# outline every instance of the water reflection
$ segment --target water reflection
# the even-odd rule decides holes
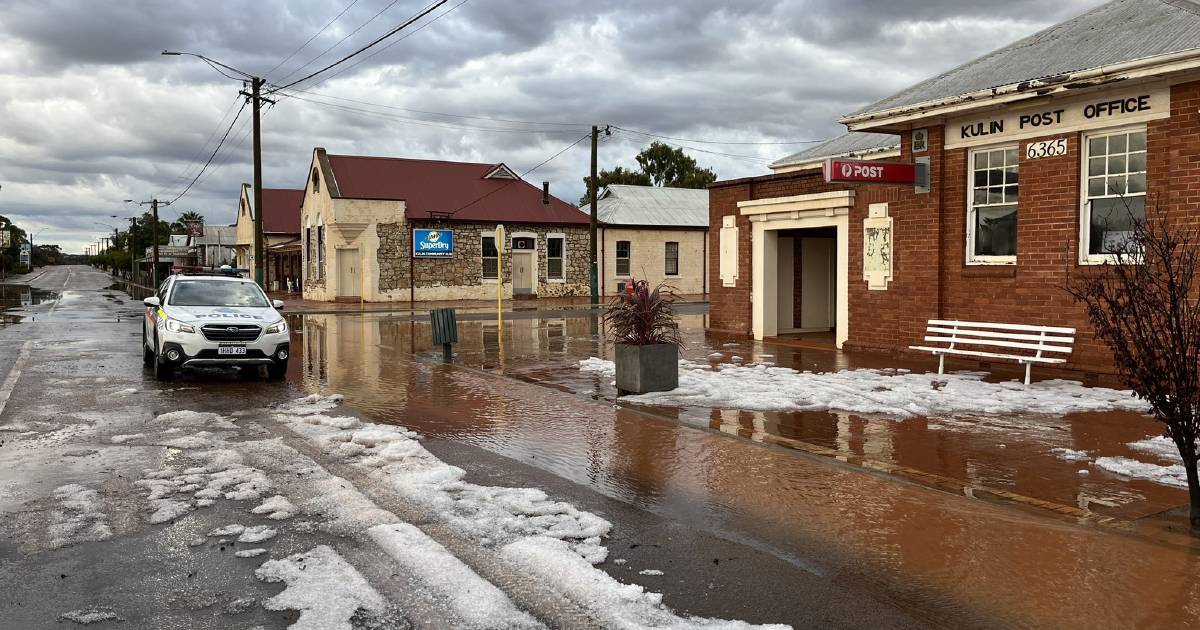
[[[428,435],[477,445],[647,509],[743,541],[838,580],[873,585],[935,626],[1138,627],[1193,624],[1198,617],[1195,544],[1183,539],[1164,544],[1046,518],[885,478],[792,451],[751,444],[751,440],[803,450],[825,448],[847,461],[882,462],[1071,505],[1135,514],[1179,503],[1180,491],[1096,474],[1083,476],[1048,453],[1052,446],[1111,451],[1154,430],[1128,414],[1084,414],[1062,418],[884,419],[837,413],[772,413],[684,408],[653,409],[597,404],[590,399],[611,397],[611,383],[576,370],[579,358],[611,355],[609,343],[586,316],[462,322],[454,362],[464,370],[443,365],[426,323],[372,316],[294,316],[295,347],[303,349],[301,380],[307,388],[346,394],[349,404],[378,420],[402,424]],[[810,369],[895,366],[892,359],[797,349],[790,350],[704,336],[697,329],[701,315],[687,320],[687,356],[701,360],[713,351]],[[482,370],[517,377],[500,380]]]

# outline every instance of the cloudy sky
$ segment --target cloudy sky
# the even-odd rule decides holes
[[[434,13],[369,52],[297,87],[263,115],[265,186],[301,188],[314,145],[338,153],[501,162],[523,173],[582,137],[591,124],[611,124],[630,130],[686,139],[675,142],[724,179],[765,173],[767,163],[804,145],[702,144],[696,140],[749,143],[788,142],[828,138],[841,133],[836,117],[1098,4],[1101,0],[734,0],[451,0]],[[185,210],[197,210],[212,222],[232,222],[240,183],[252,179],[248,107],[237,120],[239,82],[225,78],[196,58],[160,56],[162,49],[195,51],[283,86],[359,48],[428,6],[430,0],[238,0],[195,2],[156,0],[6,0],[0,26],[0,213],[71,251],[80,251],[111,225],[136,212],[123,199],[175,198],[192,180],[227,129],[230,137],[192,189],[162,215],[169,221]],[[549,180],[556,195],[573,202],[582,194],[589,152],[584,141],[527,176],[533,182]],[[650,138],[619,130],[600,147],[601,167],[628,165]]]

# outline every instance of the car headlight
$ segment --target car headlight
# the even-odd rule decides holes
[[[264,332],[267,334],[273,334],[282,333],[287,331],[287,326],[285,320],[281,320],[267,327]]]
[[[166,326],[169,331],[184,333],[194,333],[196,329],[192,325],[184,323],[174,319],[168,318],[166,321]]]

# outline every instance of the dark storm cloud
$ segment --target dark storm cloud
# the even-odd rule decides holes
[[[817,139],[840,133],[836,117],[1094,5],[1100,0],[986,2],[982,1],[690,0],[686,2],[565,0],[472,0],[440,20],[339,74],[300,86],[320,93],[399,108],[567,124],[535,126],[548,133],[500,133],[528,125],[440,116],[297,94],[324,104],[283,97],[263,118],[265,182],[272,187],[301,187],[314,145],[334,152],[505,162],[519,171],[527,170],[576,140],[595,122],[679,137],[757,141]],[[158,55],[163,48],[200,52],[279,83],[294,80],[364,44],[425,6],[427,0],[400,0],[340,46],[313,60],[386,7],[392,0],[359,0],[325,32],[278,69],[273,68],[352,1],[284,0],[194,2],[55,0],[8,0],[0,26],[0,120],[0,211],[77,249],[103,228],[93,223],[138,212],[122,204],[123,198],[172,197],[191,181],[232,118],[238,85],[196,60]],[[164,213],[167,219],[193,209],[216,221],[232,221],[240,183],[251,179],[248,110],[234,128],[222,152],[184,199]],[[691,145],[691,154],[726,178],[766,172],[766,164],[800,146]],[[531,181],[551,180],[554,192],[569,201],[580,197],[588,152],[581,145],[528,175]],[[649,139],[621,132],[606,140],[599,151],[605,166],[628,164]]]

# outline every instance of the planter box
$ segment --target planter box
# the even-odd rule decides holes
[[[673,344],[659,344],[640,346],[616,343],[615,352],[616,382],[619,395],[628,393],[637,394],[659,391],[669,391],[678,387],[678,347]]]

